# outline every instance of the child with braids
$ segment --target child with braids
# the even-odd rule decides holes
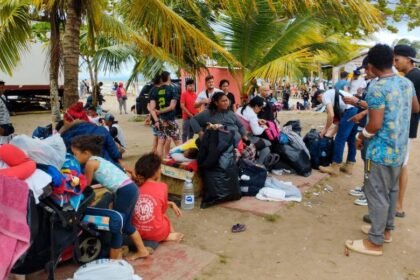
[[[131,180],[128,175],[112,163],[98,156],[100,154],[103,138],[98,136],[83,135],[74,138],[71,144],[71,148],[74,155],[80,164],[84,165],[86,176],[89,186],[94,179],[104,187],[116,195],[113,206],[113,209],[124,215],[123,233],[129,235],[137,248],[137,252],[130,256],[128,260],[134,260],[138,258],[144,258],[149,255],[149,251],[144,245],[140,235],[131,222],[133,211],[139,195],[137,186]],[[111,242],[110,259],[122,259],[122,248],[123,237],[121,233],[117,234],[113,234]]]

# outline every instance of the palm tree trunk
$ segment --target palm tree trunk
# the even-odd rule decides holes
[[[69,0],[67,3],[67,12],[66,25],[64,34],[63,45],[64,69],[64,108],[67,108],[79,100],[78,90],[78,78],[79,66],[80,44],[81,11],[81,0]]]
[[[55,4],[50,15],[51,34],[50,39],[50,87],[50,99],[52,119],[53,123],[60,121],[61,117],[60,113],[59,90],[58,79],[59,75],[60,59],[60,21],[57,14],[57,4]]]

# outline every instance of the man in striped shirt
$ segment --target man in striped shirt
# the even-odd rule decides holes
[[[4,81],[0,81],[0,136],[8,136],[14,133],[14,129],[10,121],[10,116],[9,111],[7,107],[7,101],[4,95],[5,86],[5,82]]]

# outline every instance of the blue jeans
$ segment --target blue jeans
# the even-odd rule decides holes
[[[339,126],[337,134],[335,138],[334,146],[333,163],[342,163],[345,144],[347,141],[348,147],[348,151],[347,162],[356,162],[356,144],[355,137],[357,133],[357,125],[348,120],[357,114],[358,110],[355,106],[351,108],[346,110],[342,116],[340,120]]]
[[[139,197],[138,188],[134,183],[131,183],[117,190],[116,195],[115,202],[114,200],[113,210],[120,212],[123,216],[124,221],[122,231],[123,233],[113,234],[111,240],[111,247],[115,249],[121,248],[123,241],[123,235],[121,234],[131,235],[137,230],[132,224],[131,220],[135,206]]]

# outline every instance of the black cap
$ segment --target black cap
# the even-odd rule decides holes
[[[362,68],[366,69],[368,65],[368,56],[367,56],[363,59],[362,64],[358,69],[362,69]]]
[[[416,51],[413,47],[406,45],[398,45],[394,47],[394,54],[397,55],[406,57],[410,58],[413,62],[420,63],[420,59],[417,59],[416,56]]]

